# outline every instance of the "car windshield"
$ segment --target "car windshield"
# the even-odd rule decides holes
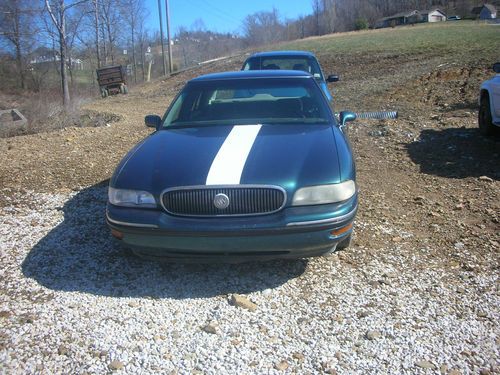
[[[315,58],[304,56],[305,57],[297,56],[274,56],[270,57],[252,57],[247,60],[243,66],[243,70],[298,70],[307,72],[314,76],[317,79],[324,80],[321,70],[318,63]]]
[[[190,83],[183,89],[166,114],[163,127],[182,127],[202,125],[207,125],[275,123],[329,123],[331,114],[319,88],[313,80],[308,78],[270,78],[196,81]]]

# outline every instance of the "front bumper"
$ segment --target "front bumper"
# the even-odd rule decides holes
[[[301,258],[321,255],[335,250],[337,244],[350,235],[358,204],[357,195],[347,201],[337,204],[286,208],[275,214],[247,217],[226,217],[190,218],[173,216],[159,210],[128,208],[114,206],[108,203],[106,215],[108,224],[115,236],[119,236],[125,245],[132,248],[134,252],[142,256],[155,258],[196,259],[221,259],[227,261],[241,261],[259,259],[288,258]],[[331,232],[339,230],[343,232],[336,235]]]

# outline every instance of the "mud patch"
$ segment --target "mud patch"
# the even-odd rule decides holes
[[[461,67],[443,68],[433,71],[418,78],[407,82],[401,85],[388,95],[390,100],[395,100],[419,107],[431,105],[442,112],[456,112],[473,111],[477,110],[477,98],[480,84],[491,76],[491,70],[487,67]]]
[[[115,113],[101,112],[86,110],[80,116],[79,121],[74,125],[77,127],[96,127],[105,126],[110,124],[114,122],[117,122],[123,119],[123,117]]]

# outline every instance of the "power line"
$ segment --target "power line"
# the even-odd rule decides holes
[[[201,1],[207,5],[209,7],[225,17],[231,20],[234,20],[234,17],[230,14],[222,10],[216,6],[212,4],[208,4],[207,0],[199,0]]]
[[[204,8],[204,11],[211,13],[212,15],[216,17],[220,20],[225,22],[229,21],[233,22],[234,18],[229,16],[222,13],[217,13],[214,8],[210,7],[212,6],[210,5],[205,2],[199,2],[199,0],[195,0],[198,4],[198,6],[195,5],[194,2],[190,2],[186,3],[191,6],[198,12],[200,11],[199,7]]]

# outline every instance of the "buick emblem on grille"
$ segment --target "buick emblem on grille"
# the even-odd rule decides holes
[[[225,209],[229,206],[230,202],[229,198],[226,194],[220,193],[216,195],[213,202],[216,208],[221,209]]]

